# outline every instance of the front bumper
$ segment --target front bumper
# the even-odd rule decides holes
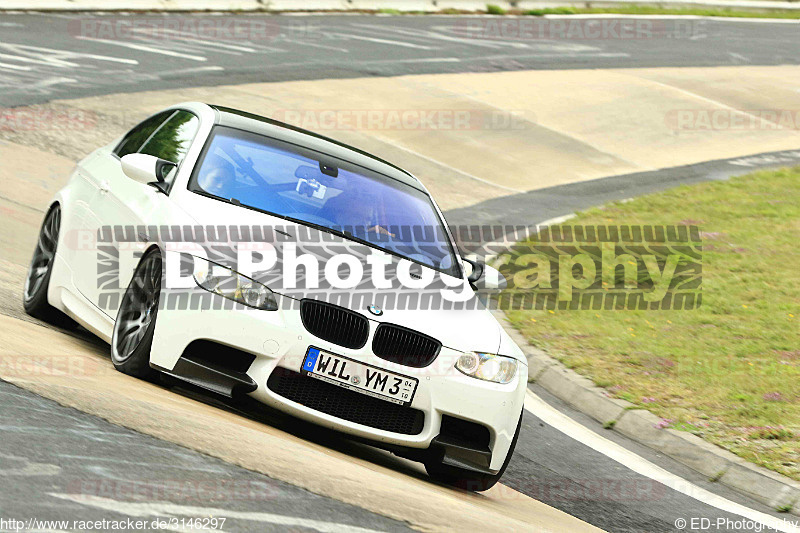
[[[175,369],[185,349],[192,341],[203,339],[229,346],[255,355],[255,359],[246,372],[256,388],[248,393],[258,401],[307,421],[363,439],[386,445],[426,450],[440,433],[443,415],[480,424],[489,429],[490,470],[496,472],[501,468],[512,441],[523,405],[527,373],[525,363],[521,362],[516,378],[511,383],[502,385],[479,380],[465,375],[455,369],[454,365],[461,352],[443,346],[435,362],[424,368],[414,368],[387,361],[371,353],[371,341],[378,323],[370,319],[370,338],[362,349],[350,349],[325,341],[307,332],[302,323],[296,301],[278,296],[279,311],[214,309],[210,310],[191,310],[171,309],[169,300],[163,304],[158,316],[151,354],[151,364],[168,371]],[[399,374],[417,378],[419,382],[410,407],[425,413],[421,432],[412,435],[392,432],[349,421],[308,407],[278,394],[267,386],[268,379],[278,367],[299,372],[309,345]],[[222,308],[223,298],[213,295]]]

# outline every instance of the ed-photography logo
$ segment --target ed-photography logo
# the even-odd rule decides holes
[[[795,520],[766,516],[761,521],[740,517],[718,517],[712,518],[696,516],[675,518],[674,524],[677,531],[699,531],[716,532],[739,531],[749,531],[755,533],[785,531],[791,531],[800,527],[800,520]]]
[[[540,231],[523,243],[512,245],[500,258],[500,271],[509,283],[509,289],[499,296],[501,309],[558,309],[611,310],[634,309],[644,310],[693,309],[701,305],[702,257],[700,232],[697,226],[557,226]]]
[[[115,309],[142,254],[141,234],[158,241],[164,257],[160,305],[172,309],[248,308],[229,299],[216,298],[208,289],[208,279],[213,279],[219,291],[236,291],[242,283],[256,283],[285,298],[283,305],[295,306],[308,297],[360,310],[465,310],[487,307],[505,310],[543,309],[558,310],[693,310],[701,305],[702,254],[699,228],[695,226],[620,226],[559,226],[532,230],[503,227],[450,227],[460,248],[484,267],[481,277],[468,279],[472,263],[456,268],[448,263],[434,264],[429,257],[449,258],[450,237],[434,227],[414,226],[389,227],[384,234],[371,234],[367,228],[343,227],[335,230],[337,234],[315,231],[298,232],[297,228],[269,226],[157,227],[103,227],[97,235],[81,235],[67,241],[80,248],[79,253],[95,254],[97,264],[97,287],[102,308]],[[417,254],[402,248],[413,241]]]

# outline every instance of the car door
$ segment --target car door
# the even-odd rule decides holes
[[[98,181],[98,192],[90,203],[90,211],[96,219],[98,230],[103,229],[93,262],[90,267],[96,275],[81,291],[108,316],[115,316],[122,293],[126,288],[137,262],[144,243],[151,237],[143,227],[158,224],[164,218],[160,215],[171,209],[168,195],[177,167],[166,178],[166,186],[163,191],[152,186],[139,183],[125,175],[122,169],[120,159],[129,153],[143,153],[164,159],[180,165],[198,130],[199,120],[193,113],[183,110],[171,110],[154,116],[133,129],[112,152],[100,156],[94,161],[90,172]]]
[[[98,301],[97,293],[105,283],[106,262],[103,257],[110,251],[97,234],[103,225],[119,224],[115,219],[103,220],[95,210],[103,201],[107,200],[111,187],[111,183],[120,181],[123,177],[119,158],[128,153],[135,153],[156,130],[170,115],[172,111],[165,111],[150,117],[130,130],[115,147],[105,147],[98,150],[80,164],[80,175],[87,183],[93,193],[85,195],[85,203],[84,214],[81,220],[81,234],[71,262],[74,283],[79,292],[91,302],[97,305]]]

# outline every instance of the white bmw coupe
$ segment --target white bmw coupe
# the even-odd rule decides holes
[[[500,479],[510,460],[519,433],[527,378],[527,359],[482,303],[481,289],[498,290],[503,279],[488,265],[462,258],[439,209],[424,186],[408,172],[351,146],[280,122],[236,110],[192,102],[161,111],[79,162],[67,185],[57,193],[48,208],[25,283],[23,304],[30,315],[64,324],[73,320],[111,344],[111,362],[123,373],[144,378],[166,374],[225,396],[247,395],[274,408],[424,463],[434,480],[471,490],[487,490]],[[433,298],[395,298],[399,292],[424,294]]]

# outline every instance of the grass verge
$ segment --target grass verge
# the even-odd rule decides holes
[[[666,15],[747,18],[763,18],[800,19],[800,12],[794,11],[751,11],[722,8],[674,8],[640,5],[623,6],[602,8],[559,7],[553,8],[533,9],[524,11],[520,14],[535,16],[552,15],[603,14],[646,15]]]
[[[509,318],[528,340],[616,396],[629,401],[663,418],[662,426],[692,432],[750,461],[800,481],[800,250],[800,167],[760,172],[727,181],[688,186],[579,213],[569,224],[699,224],[703,241],[702,305],[696,310],[626,311],[508,311]]]
[[[664,15],[689,16],[755,18],[800,19],[800,11],[763,9],[742,10],[726,8],[675,8],[641,5],[625,5],[614,7],[594,8],[588,7],[559,7],[523,10],[517,9],[506,9],[494,4],[488,4],[484,10],[475,10],[448,8],[431,11],[402,10],[394,8],[367,9],[325,10],[313,11],[321,13],[357,13],[379,15],[407,16],[414,15],[472,15],[476,14],[505,15],[524,15],[533,16],[556,15],[607,14],[634,15]]]

